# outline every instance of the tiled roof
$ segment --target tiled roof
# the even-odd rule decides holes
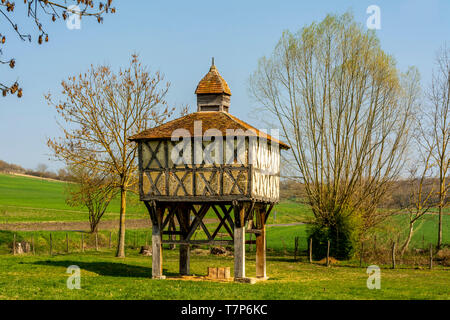
[[[159,126],[145,130],[128,139],[132,141],[143,140],[172,139],[172,133],[177,129],[186,129],[189,133],[191,137],[194,137],[194,123],[201,120],[202,136],[209,129],[218,129],[225,137],[227,128],[236,130],[241,129],[248,132],[243,135],[265,137],[269,140],[278,143],[282,149],[289,149],[289,146],[282,142],[259,130],[239,119],[226,112],[220,111],[203,111],[189,114],[185,116],[168,122]],[[250,130],[254,132],[246,131]]]
[[[219,73],[215,65],[212,65],[209,71],[203,78],[199,83],[196,89],[195,94],[220,94],[224,93],[230,95],[231,95],[230,89],[226,81],[222,77]]]

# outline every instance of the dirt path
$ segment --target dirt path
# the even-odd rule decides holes
[[[6,223],[0,223],[0,230],[15,231],[84,231],[89,230],[89,222],[85,221],[76,222],[72,221],[66,222],[28,222]],[[130,219],[126,221],[126,228],[130,229],[151,228],[151,224],[150,219]],[[110,230],[119,228],[119,220],[105,220],[100,222],[99,226],[99,230]],[[275,224],[266,225],[268,227],[280,227],[300,225],[305,223],[299,222],[293,222],[295,223]],[[205,219],[205,223],[217,223],[218,219],[208,218],[210,219]]]
[[[271,224],[265,225],[268,227],[281,227],[294,226],[306,224],[305,222],[292,222],[292,223],[276,224]]]

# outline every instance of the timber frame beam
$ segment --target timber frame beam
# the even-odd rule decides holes
[[[239,201],[235,200],[228,202],[172,202],[144,201],[149,213],[152,223],[152,243],[153,253],[152,278],[157,279],[163,279],[162,268],[162,244],[178,245],[180,249],[180,274],[189,275],[190,249],[191,245],[234,245],[235,270],[234,275],[235,279],[245,278],[245,244],[256,243],[256,277],[266,279],[266,230],[265,226],[269,215],[275,203],[268,203],[252,201]],[[208,229],[206,217],[208,213],[218,218],[218,222],[211,230],[211,223],[209,223],[210,229]],[[245,241],[245,233],[250,233],[256,235],[256,241]],[[219,232],[225,228],[225,240],[222,233],[220,239],[217,239]],[[199,232],[203,235],[198,239]],[[166,235],[169,239],[163,239]]]

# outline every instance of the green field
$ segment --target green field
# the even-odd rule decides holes
[[[28,177],[0,174],[0,223],[9,222],[30,222],[53,221],[87,221],[87,210],[81,207],[77,208],[71,207],[66,204],[66,183],[57,181],[52,181]],[[134,195],[128,196],[127,216],[131,219],[139,219],[148,218],[148,214],[144,206],[138,201],[138,197]],[[119,214],[120,202],[118,198],[112,201],[103,218],[109,220],[119,218]]]
[[[71,221],[87,221],[87,210],[81,207],[77,208],[70,207],[66,203],[66,183],[57,181],[51,181],[42,179],[4,174],[0,174],[0,223],[15,222]],[[306,222],[312,218],[312,213],[305,205],[291,201],[285,201],[276,206],[272,215],[268,219],[268,224],[275,223]],[[130,194],[127,201],[127,219],[145,219],[149,217],[145,206],[141,203],[136,195]],[[120,204],[119,199],[115,199],[108,208],[103,218],[107,220],[118,219]],[[211,209],[206,218],[217,218]]]
[[[175,278],[178,272],[178,250],[164,249],[164,274],[170,278],[165,281],[151,279],[151,258],[138,255],[138,247],[151,241],[151,229],[126,230],[126,259],[114,259],[114,249],[117,239],[117,230],[103,230],[98,233],[100,251],[95,251],[95,239],[92,235],[79,231],[52,231],[52,257],[49,253],[50,231],[0,231],[0,299],[243,299],[450,299],[450,268],[436,264],[433,270],[428,270],[426,260],[403,266],[400,259],[397,270],[392,270],[390,265],[380,265],[382,272],[381,290],[369,290],[366,286],[366,267],[374,262],[368,258],[360,268],[358,254],[351,260],[337,262],[328,268],[321,263],[315,262],[311,265],[307,260],[307,236],[308,224],[285,226],[277,225],[312,221],[312,214],[308,207],[295,201],[283,201],[275,207],[268,221],[267,234],[267,272],[270,280],[252,285],[247,284],[181,280]],[[65,183],[38,179],[0,174],[0,222],[87,221],[87,212],[81,208],[71,208],[65,204]],[[406,233],[407,221],[405,215],[395,215],[378,227],[376,233],[378,246],[389,245],[392,240],[403,240]],[[436,243],[437,215],[427,215],[418,225],[410,248],[427,248],[430,243]],[[191,272],[196,275],[205,275],[208,266],[229,266],[233,270],[233,258],[191,254]],[[15,235],[17,241],[35,241],[36,255],[29,254],[17,256],[11,255],[11,245]],[[78,265],[81,269],[81,290],[70,290],[66,288],[67,273],[66,268],[70,265]],[[128,218],[148,218],[146,211],[135,196],[129,196]],[[254,246],[247,246],[246,276],[254,276],[255,265]],[[106,219],[118,219],[118,200],[109,207]],[[444,243],[450,243],[449,234],[450,217],[447,213],[444,217]],[[299,245],[296,262],[294,260],[294,240],[299,237]],[[81,236],[86,246],[86,252],[81,252]],[[66,235],[69,236],[69,253],[66,252]],[[111,231],[112,248],[108,249]],[[197,240],[205,236],[199,232]],[[207,224],[208,228],[213,228],[215,224]],[[215,217],[212,211],[207,217]]]

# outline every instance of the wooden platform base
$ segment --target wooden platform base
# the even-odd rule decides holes
[[[239,278],[235,278],[231,277],[227,279],[214,279],[207,276],[199,276],[191,275],[187,276],[185,275],[182,275],[178,276],[172,276],[165,278],[168,280],[174,280],[195,281],[204,281],[221,282],[230,283],[235,282],[251,284],[255,284],[255,283],[268,280],[268,277],[264,278],[255,278],[251,277]]]

